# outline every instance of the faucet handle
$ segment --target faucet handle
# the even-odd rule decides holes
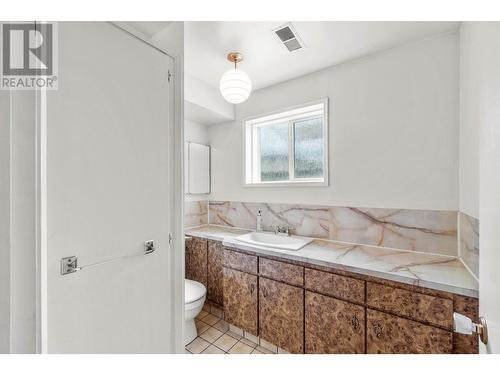
[[[286,226],[276,225],[275,230],[275,234],[278,235],[284,235],[289,236],[290,234],[290,229],[293,229],[288,226]]]

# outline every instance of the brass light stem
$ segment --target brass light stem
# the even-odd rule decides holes
[[[243,56],[241,53],[237,52],[232,52],[227,55],[228,62],[229,61],[234,63],[235,70],[236,68],[237,70],[237,63],[243,60]]]

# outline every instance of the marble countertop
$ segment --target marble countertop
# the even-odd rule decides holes
[[[219,241],[223,241],[227,239],[233,238],[238,236],[244,234],[251,232],[250,230],[238,229],[230,227],[226,227],[215,225],[202,225],[202,226],[191,228],[187,228],[184,233],[188,236],[192,236],[214,240]]]
[[[326,240],[316,240],[298,251],[281,250],[241,243],[234,238],[251,231],[228,227],[209,225],[186,229],[186,235],[222,241],[225,246],[253,252],[259,254],[266,255],[318,265],[386,279],[404,283],[478,298],[478,282],[466,268],[460,260],[454,257],[373,246],[360,245]]]

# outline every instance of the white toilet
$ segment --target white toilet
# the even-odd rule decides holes
[[[205,301],[206,295],[206,289],[204,285],[196,281],[185,279],[185,346],[192,341],[197,337],[197,332],[195,323],[194,319],[201,311],[203,307]]]

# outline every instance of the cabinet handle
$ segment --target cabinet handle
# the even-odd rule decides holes
[[[379,324],[378,323],[373,325],[374,332],[376,337],[379,338],[382,336],[383,331],[383,327]]]
[[[354,330],[358,330],[360,323],[359,325],[359,321],[358,319],[354,314],[351,319],[351,324],[354,329]]]
[[[253,285],[252,283],[250,286],[250,293],[254,293],[255,287],[254,283]]]

